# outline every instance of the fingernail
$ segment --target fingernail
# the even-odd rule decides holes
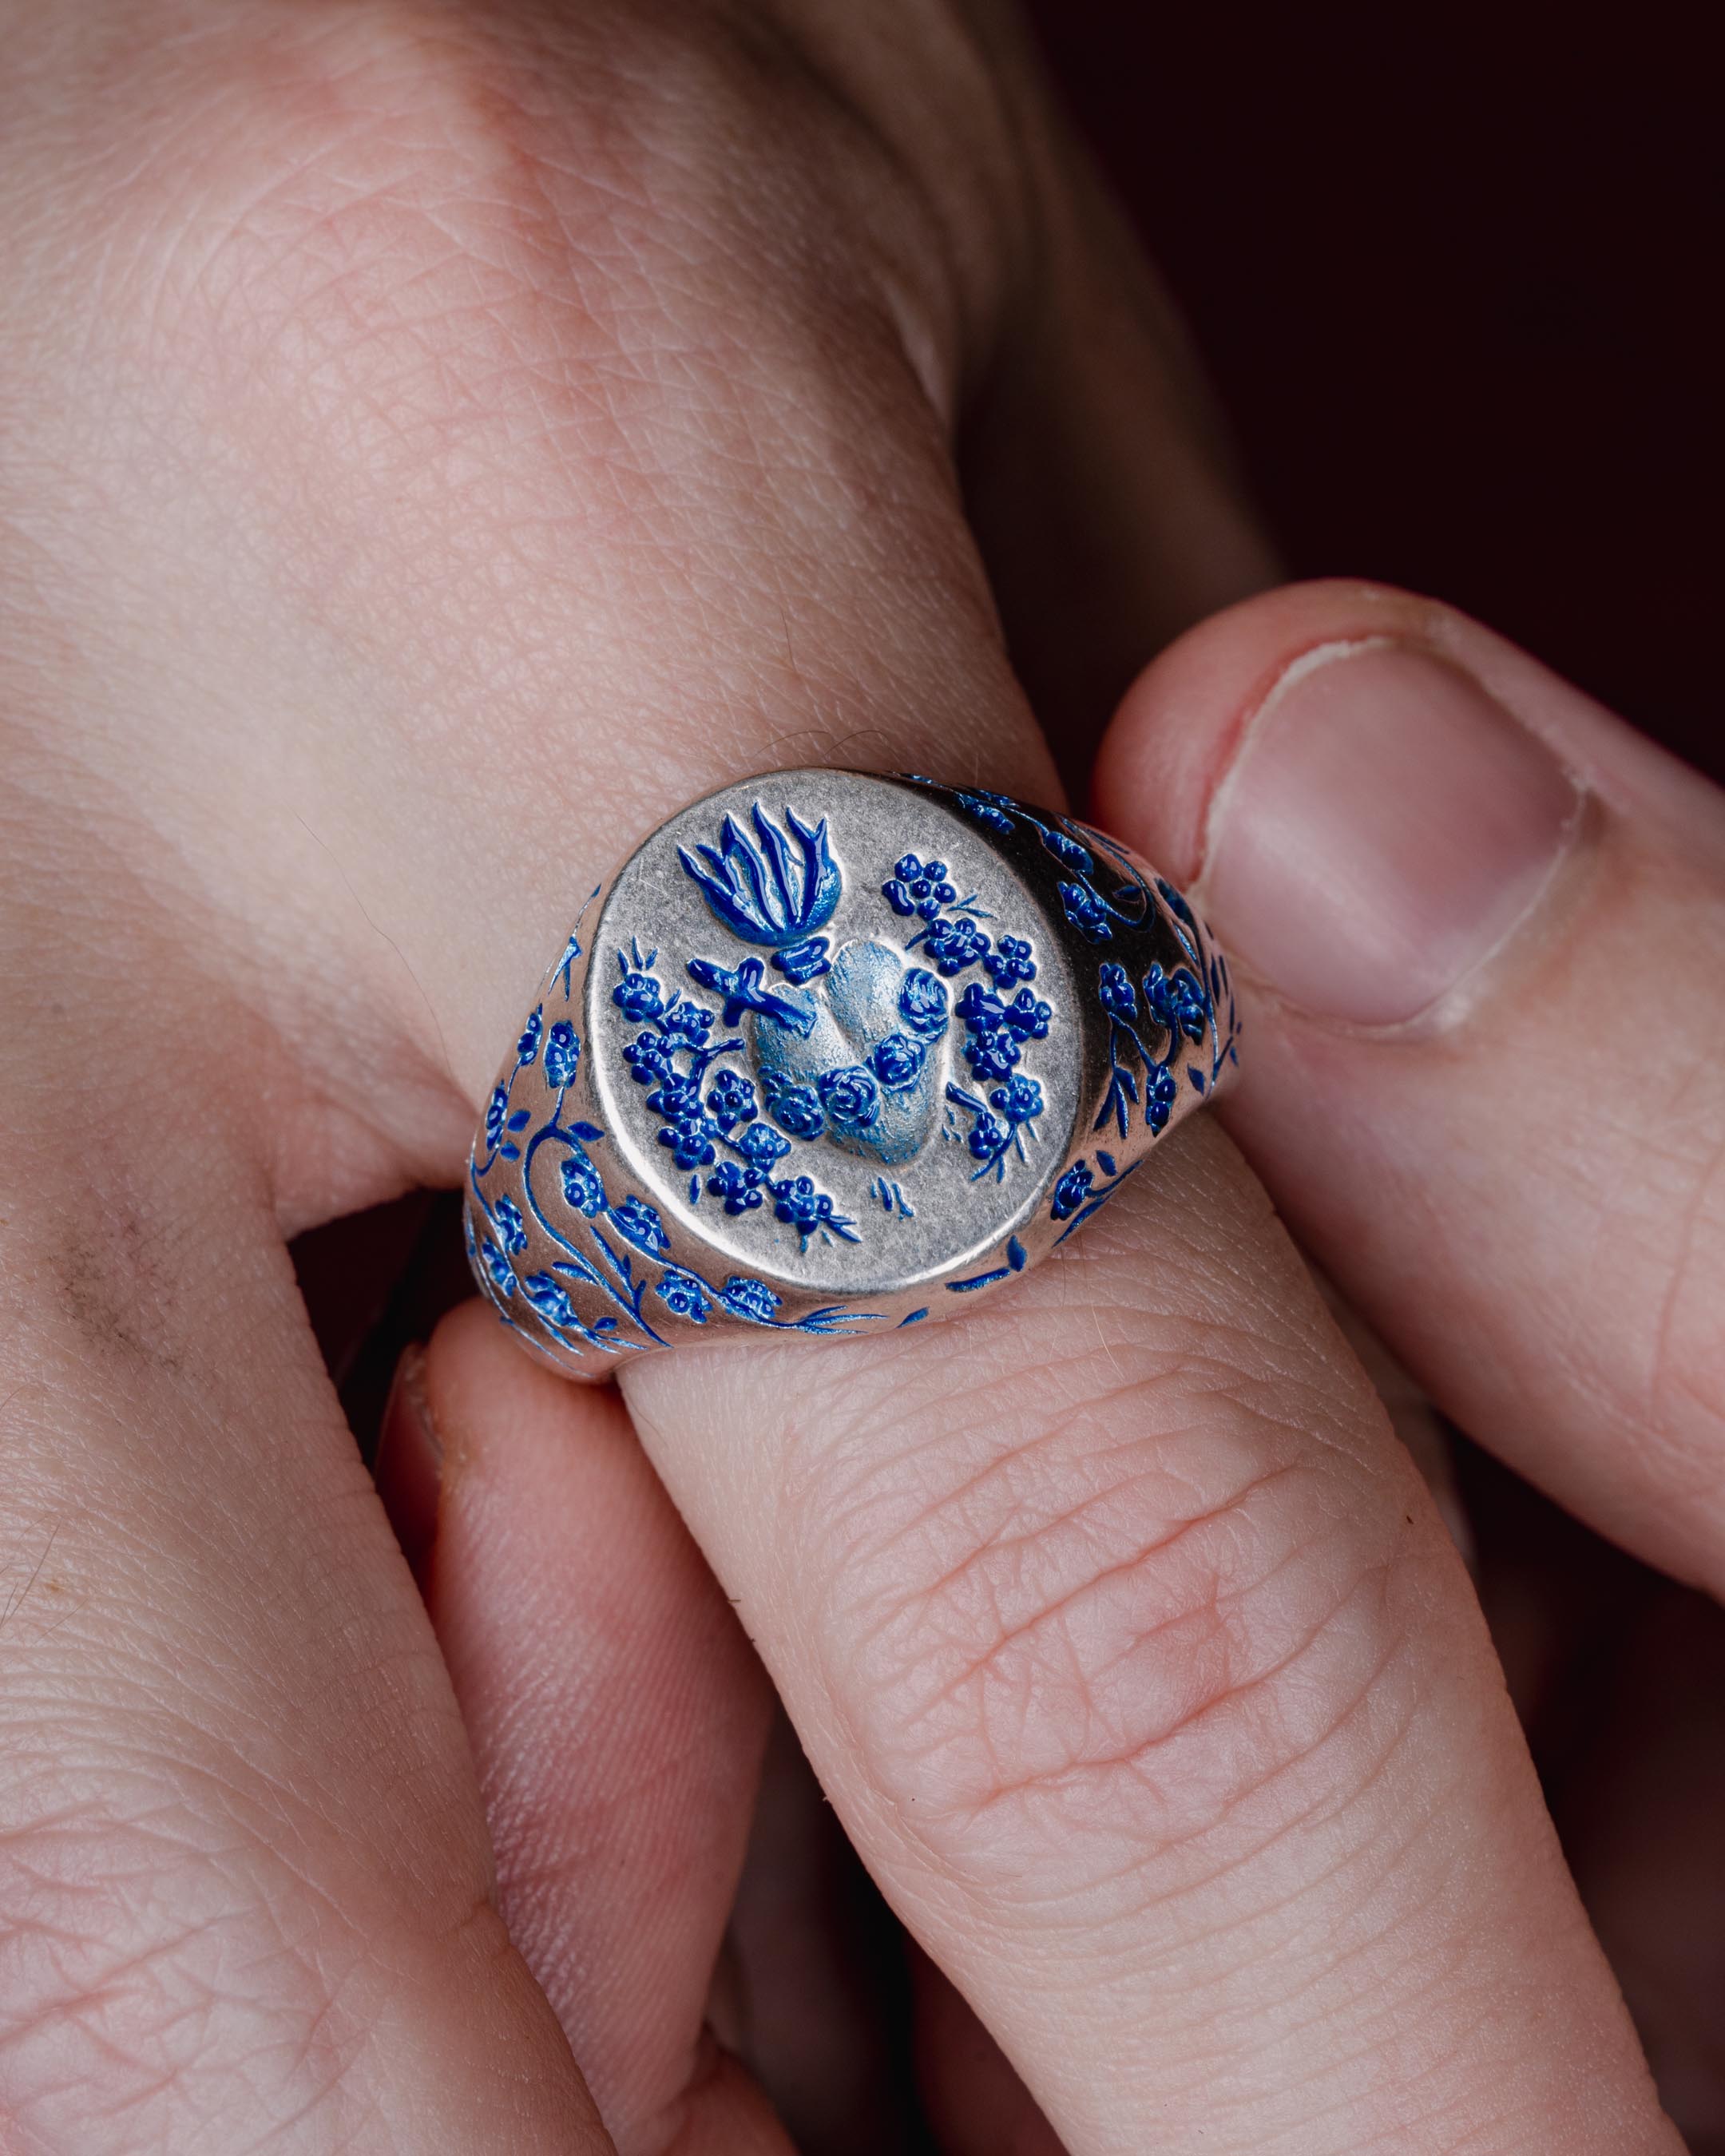
[[[436,1538],[443,1450],[430,1416],[424,1388],[425,1351],[411,1344],[400,1357],[382,1421],[373,1473],[375,1485],[400,1545],[418,1578]]]
[[[1538,898],[1575,825],[1579,791],[1544,746],[1460,668],[1411,647],[1376,640],[1324,647],[1292,665],[1262,706],[1212,808],[1201,895],[1219,937],[1249,968],[1291,1002],[1317,1014],[1371,1027],[1412,1019],[1450,990],[1509,936]]]

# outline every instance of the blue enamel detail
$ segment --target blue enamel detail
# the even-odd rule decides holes
[[[794,857],[790,842],[757,801],[750,814],[757,840],[752,840],[727,814],[721,826],[719,847],[699,846],[700,860],[682,847],[678,855],[685,871],[698,885],[715,916],[743,942],[783,951],[803,942],[829,921],[842,891],[840,872],[829,855],[825,819],[811,829],[788,806],[783,812],[797,844]]]

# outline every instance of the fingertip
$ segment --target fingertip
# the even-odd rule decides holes
[[[1177,882],[1194,883],[1203,875],[1209,808],[1255,714],[1291,665],[1325,644],[1373,637],[1430,637],[1434,619],[1450,610],[1397,588],[1356,579],[1334,578],[1286,585],[1254,596],[1214,614],[1179,637],[1142,670],[1123,695],[1097,754],[1091,780],[1092,813],[1099,824],[1142,851]]]

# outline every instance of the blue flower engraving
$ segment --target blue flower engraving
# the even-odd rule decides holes
[[[922,1070],[927,1052],[925,1047],[900,1034],[892,1034],[877,1044],[870,1057],[871,1066],[880,1084],[890,1090],[898,1091],[914,1084]]]
[[[1091,854],[1084,846],[1065,832],[1055,827],[1047,826],[1041,829],[1041,840],[1045,848],[1064,865],[1081,876],[1088,878],[1093,871],[1094,863]]]
[[[553,1090],[561,1090],[572,1082],[579,1062],[580,1044],[572,1024],[563,1019],[552,1024],[545,1046],[544,1069],[546,1081]]]
[[[834,1234],[850,1242],[858,1240],[852,1221],[836,1214],[831,1196],[817,1189],[809,1176],[801,1175],[776,1182],[771,1186],[775,1199],[775,1218],[797,1229],[805,1248],[810,1236],[819,1232]]]
[[[728,1068],[721,1071],[708,1093],[706,1105],[708,1113],[721,1131],[728,1133],[736,1124],[750,1122],[759,1113],[753,1086],[737,1071]]]
[[[1115,1015],[1129,1018],[1135,1014],[1137,1007],[1136,994],[1130,978],[1124,967],[1111,962],[1100,967],[1098,997],[1104,1009]]]
[[[734,1274],[726,1278],[719,1296],[727,1309],[738,1315],[761,1322],[771,1322],[782,1301],[780,1296],[761,1280]]]
[[[509,1094],[502,1086],[495,1086],[488,1101],[484,1119],[484,1132],[488,1149],[497,1150],[501,1145],[509,1111]]]
[[[1146,1119],[1153,1130],[1158,1133],[1167,1127],[1173,1103],[1178,1096],[1178,1086],[1171,1071],[1163,1064],[1147,1072],[1145,1101]]]
[[[714,1013],[686,999],[675,1003],[662,1014],[660,1024],[667,1037],[689,1047],[698,1050],[706,1046],[714,1020]]]
[[[980,792],[957,791],[954,797],[960,806],[985,827],[1004,834],[1010,833],[1014,827],[1011,817],[1000,804],[1006,797],[989,795]]]
[[[649,1032],[639,1034],[625,1045],[623,1053],[632,1078],[637,1084],[645,1085],[674,1073],[673,1050],[663,1036]]]
[[[1051,1217],[1057,1221],[1070,1218],[1084,1203],[1092,1186],[1093,1174],[1086,1162],[1081,1159],[1065,1172],[1055,1184],[1050,1207]]]
[[[1021,1041],[1039,1041],[1047,1037],[1051,1022],[1050,1007],[1046,1002],[1037,999],[1028,990],[1021,991],[1004,1009],[1004,1022]]]
[[[762,1170],[769,1168],[790,1152],[789,1141],[765,1122],[754,1122],[747,1126],[735,1142],[737,1147],[752,1166]]]
[[[993,1106],[1004,1115],[1009,1122],[1015,1124],[1025,1122],[1041,1113],[1044,1105],[1040,1085],[1024,1074],[1015,1074],[1004,1087],[997,1089],[989,1096]]]
[[[819,1099],[813,1087],[787,1081],[778,1073],[769,1070],[760,1075],[768,1111],[792,1137],[811,1141],[822,1136],[824,1127],[824,1113]]]
[[[620,1235],[644,1255],[655,1257],[668,1246],[669,1237],[655,1207],[632,1194],[611,1209],[611,1217]]]
[[[522,1282],[525,1295],[536,1311],[552,1325],[564,1328],[578,1329],[579,1320],[566,1289],[548,1273],[542,1270],[530,1276]]]
[[[945,1029],[948,1017],[948,993],[942,982],[922,968],[913,968],[906,973],[899,993],[899,1011],[909,1030],[927,1039],[938,1036]]]
[[[701,1080],[672,1070],[666,1074],[647,1096],[646,1106],[668,1121],[676,1121],[699,1112],[701,1106]]]
[[[658,1142],[670,1148],[676,1168],[687,1172],[711,1163],[716,1156],[715,1142],[720,1135],[718,1127],[710,1118],[697,1111],[660,1128],[658,1133]]]
[[[496,1200],[493,1208],[493,1216],[503,1250],[512,1256],[526,1251],[528,1240],[524,1218],[514,1200],[505,1194]]]
[[[761,1189],[762,1173],[758,1168],[744,1167],[730,1159],[720,1164],[706,1185],[709,1194],[722,1200],[726,1214],[734,1217],[759,1208],[763,1201]]]
[[[989,939],[969,920],[962,916],[954,918],[936,917],[926,931],[926,950],[942,975],[951,978],[984,957],[989,949]]]
[[[897,914],[932,921],[943,906],[956,902],[956,889],[947,879],[948,871],[944,863],[932,859],[925,864],[914,854],[906,854],[896,864],[892,878],[881,886],[882,892]]]
[[[992,1170],[998,1179],[1004,1179],[1008,1153],[1026,1158],[1025,1137],[1034,1135],[1029,1127],[1042,1112],[1045,1106],[1040,1085],[1028,1077],[1019,1074],[990,1092],[989,1106],[961,1086],[950,1083],[947,1090],[947,1100],[972,1119],[966,1144],[971,1155],[979,1164],[972,1175],[974,1181]]]
[[[612,992],[612,999],[631,1023],[640,1024],[659,1019],[665,1006],[663,985],[650,972],[629,970],[620,952],[617,959],[624,977]],[[649,967],[652,962],[650,956],[645,963]]]
[[[1032,956],[1032,947],[1028,941],[1008,936],[1001,937],[994,951],[983,960],[984,969],[1002,991],[1019,982],[1028,982],[1034,978],[1037,969]]]
[[[584,1154],[572,1152],[564,1156],[560,1169],[564,1201],[585,1217],[593,1218],[604,1209],[606,1200],[603,1183],[596,1169]]]
[[[528,1019],[517,1044],[517,1067],[531,1065],[536,1059],[543,1028],[542,1006],[536,1006]]]
[[[821,1073],[817,1079],[817,1091],[828,1119],[835,1128],[847,1132],[871,1128],[880,1116],[879,1088],[871,1072],[862,1066],[851,1066]]]
[[[497,1292],[505,1298],[512,1296],[516,1289],[515,1276],[506,1257],[489,1235],[480,1239],[479,1248],[483,1262]]]
[[[1146,1005],[1158,1023],[1172,1034],[1183,1034],[1194,1043],[1202,1040],[1209,1016],[1209,1003],[1203,986],[1190,969],[1181,966],[1170,976],[1165,976],[1161,964],[1153,964],[1142,983]]]
[[[1106,904],[1088,883],[1060,882],[1057,887],[1067,921],[1089,942],[1099,943],[1110,940],[1113,931]]]
[[[972,1033],[967,1039],[963,1055],[978,1080],[1004,1076],[1014,1068],[1020,1058],[1019,1041],[1011,1030],[1004,1025]]]
[[[659,1284],[656,1291],[672,1313],[703,1325],[706,1321],[711,1306],[703,1283],[694,1276],[682,1271],[667,1271]]]
[[[728,814],[724,819],[718,849],[700,845],[700,860],[681,847],[678,854],[685,873],[698,885],[716,918],[745,942],[783,950],[809,937],[831,918],[841,892],[843,879],[829,851],[825,819],[811,830],[787,805],[783,814],[797,843],[794,857],[790,842],[757,802],[750,813],[758,844],[750,839]]]

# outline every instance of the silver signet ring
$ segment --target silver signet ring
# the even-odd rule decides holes
[[[465,1204],[466,1245],[479,1286],[521,1342],[575,1378],[608,1377],[619,1358],[733,1327],[850,1336],[947,1317],[1000,1288],[1083,1225],[1183,1114],[1209,1101],[1235,1059],[1235,1008],[1226,963],[1180,893],[1121,844],[1076,821],[980,789],[843,770],[807,767],[730,785],[675,814],[592,895],[499,1075],[473,1143]]]

